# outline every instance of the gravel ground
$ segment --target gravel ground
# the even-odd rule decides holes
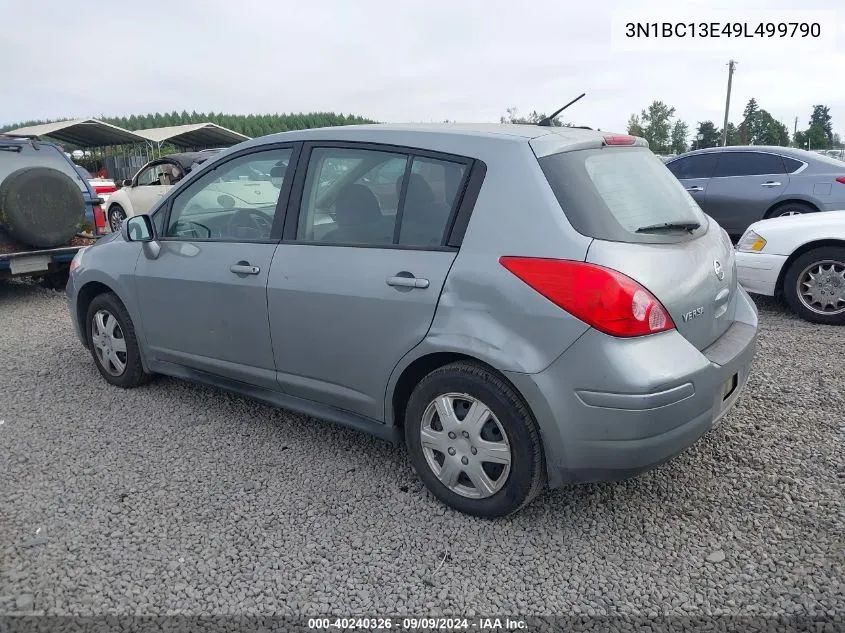
[[[446,509],[422,489],[401,449],[358,433],[210,389],[162,377],[146,388],[124,391],[107,386],[72,333],[63,295],[22,283],[0,284],[0,613],[67,614],[572,614],[845,614],[845,510],[843,506],[845,418],[845,328],[819,327],[798,320],[776,302],[761,298],[761,345],[748,389],[722,426],[666,466],[628,482],[565,488],[546,493],[518,515],[501,521],[477,520]]]

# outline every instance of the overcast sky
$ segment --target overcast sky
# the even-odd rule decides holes
[[[800,10],[840,10],[821,25],[826,36],[836,31],[835,47],[822,51],[806,40],[785,46],[753,40],[733,48],[724,40],[697,50],[638,52],[611,50],[612,13],[635,5],[645,21],[679,6],[690,19],[705,19],[714,3],[667,0],[649,2],[542,0],[526,3],[487,0],[173,0],[166,2],[32,0],[4,4],[0,56],[0,125],[31,119],[124,115],[176,110],[257,113],[325,110],[363,115],[382,121],[496,121],[508,109],[551,111],[584,91],[588,95],[566,113],[565,120],[606,130],[624,130],[629,115],[658,98],[675,107],[677,116],[690,123],[711,118],[721,128],[724,108],[728,58],[740,61],[734,78],[731,119],[738,122],[745,103],[752,96],[792,131],[795,115],[804,128],[813,103],[830,105],[835,130],[845,137],[845,5],[839,0],[803,0]],[[751,0],[743,8],[788,9],[800,3],[773,0]],[[725,15],[742,15],[730,8]]]

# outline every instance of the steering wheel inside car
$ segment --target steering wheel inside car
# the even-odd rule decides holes
[[[174,236],[182,237],[207,239],[212,237],[212,232],[210,228],[198,222],[189,220],[179,220],[174,225],[170,234]]]
[[[239,238],[269,239],[272,225],[268,217],[263,213],[259,211],[250,209],[239,209],[230,216],[227,225],[227,233],[230,237]],[[244,232],[251,233],[255,235],[244,235]]]

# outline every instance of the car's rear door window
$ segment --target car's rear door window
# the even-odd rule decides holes
[[[415,155],[412,151],[404,152],[348,147],[315,147],[310,155],[299,214],[296,237],[298,241],[356,245],[385,246],[440,247],[444,243],[445,235],[462,190],[469,163]]]
[[[637,232],[644,228],[660,224],[697,225],[701,228],[706,227],[706,217],[695,201],[661,161],[645,148],[603,148],[559,153],[539,159],[544,173],[562,208],[575,229],[585,235],[599,239],[634,242],[656,242],[679,241],[695,231],[680,231],[656,234]]]
[[[783,156],[781,156],[786,172],[790,174],[794,173],[800,169],[804,166],[803,162],[798,160]]]
[[[720,153],[720,157],[713,177],[728,177],[785,174],[786,170],[780,156],[762,152],[740,152],[726,151]]]
[[[349,148],[314,148],[311,153],[306,176],[296,238],[303,241],[376,245],[392,244],[396,218],[396,183],[378,184],[380,171],[404,173],[410,157],[402,153]]]
[[[463,180],[467,167],[463,164],[427,158],[414,157],[405,197],[398,243],[419,246],[440,244],[457,201],[459,188]]]

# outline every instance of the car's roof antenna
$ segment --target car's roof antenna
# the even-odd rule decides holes
[[[554,113],[538,122],[537,125],[542,126],[552,126],[552,121],[564,110],[582,98],[587,94],[583,93],[556,111]]]

